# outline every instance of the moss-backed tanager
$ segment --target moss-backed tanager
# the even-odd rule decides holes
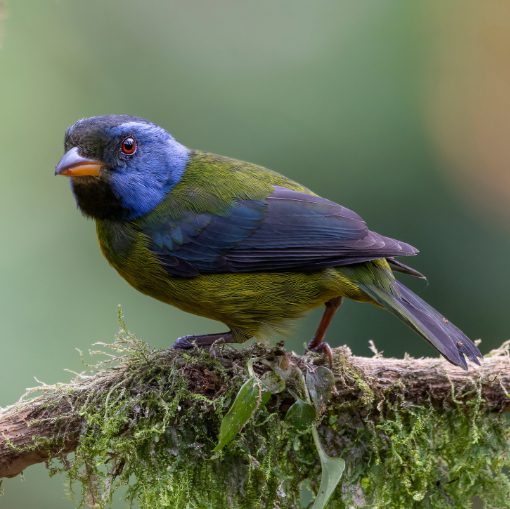
[[[287,322],[318,306],[325,305],[324,314],[309,349],[330,351],[324,340],[328,325],[344,297],[377,305],[391,311],[427,340],[451,363],[466,368],[466,358],[478,363],[479,350],[465,334],[395,278],[394,271],[421,275],[394,257],[415,255],[418,251],[408,244],[370,231],[361,217],[353,211],[317,195],[303,186],[277,173],[257,165],[184,147],[162,128],[144,119],[125,115],[110,115],[81,119],[68,129],[65,136],[65,154],[56,167],[56,174],[68,176],[78,205],[84,214],[95,219],[100,246],[109,263],[138,291],[189,312],[223,322],[230,329],[226,333],[184,337],[177,340],[176,347],[208,346],[217,341],[240,342],[283,328]]]

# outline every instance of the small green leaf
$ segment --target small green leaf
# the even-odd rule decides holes
[[[315,497],[314,491],[313,491],[310,478],[304,480],[299,484],[300,496],[300,502],[299,506],[303,509],[310,509]]]
[[[261,384],[264,391],[267,391],[273,394],[277,394],[282,392],[285,388],[286,384],[282,377],[274,371],[269,371],[264,373],[260,379]]]
[[[262,395],[261,395],[259,407],[263,407],[268,403],[272,396],[272,393],[268,391],[262,391]]]
[[[286,414],[285,420],[292,426],[300,430],[304,430],[312,425],[316,417],[316,413],[315,408],[311,404],[304,401],[300,399],[297,399],[288,410]]]
[[[312,509],[324,509],[338,484],[343,474],[345,467],[345,462],[342,458],[332,457],[328,456],[322,447],[315,425],[312,429],[312,433],[317,450],[318,451],[321,464],[321,480],[319,490],[316,498],[312,507]]]
[[[318,413],[321,413],[331,396],[335,381],[334,376],[331,370],[323,366],[319,366],[313,371],[306,372],[306,383],[308,391]]]
[[[257,408],[260,400],[261,390],[259,383],[255,378],[251,377],[242,385],[231,407],[222,420],[218,439],[218,443],[212,452],[219,452],[235,437],[249,420]]]

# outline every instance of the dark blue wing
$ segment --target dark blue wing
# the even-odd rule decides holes
[[[235,203],[222,214],[205,214],[189,213],[178,220],[161,221],[143,226],[143,230],[152,241],[151,250],[158,256],[168,272],[175,276],[190,277],[200,274],[297,270],[307,271],[330,267],[354,264],[378,258],[416,254],[418,250],[407,244],[369,231],[361,217],[349,209],[320,197],[275,186],[274,192],[263,200],[241,200]]]

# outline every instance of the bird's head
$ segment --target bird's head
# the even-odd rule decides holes
[[[180,180],[185,170],[189,157],[189,150],[178,142],[162,128],[141,118],[124,115],[109,115],[82,119],[67,129],[65,137],[65,154],[55,168],[55,174],[71,177],[71,185],[79,207],[85,215],[99,219],[122,220],[132,220],[142,216],[154,209]]]

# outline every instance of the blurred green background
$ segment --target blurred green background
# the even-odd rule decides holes
[[[48,383],[69,379],[63,368],[82,369],[75,347],[86,351],[95,340],[111,340],[117,328],[116,305],[123,304],[129,328],[156,347],[166,347],[182,334],[221,331],[223,326],[176,310],[135,292],[108,266],[98,250],[93,223],[79,215],[65,179],[53,178],[53,168],[61,155],[64,129],[80,117],[109,113],[127,113],[146,117],[168,129],[175,137],[187,145],[260,163],[300,181],[317,192],[358,211],[374,230],[406,240],[422,250],[412,264],[429,275],[430,285],[410,280],[409,284],[474,338],[483,338],[482,351],[487,352],[509,336],[508,313],[510,186],[510,93],[510,4],[461,0],[420,2],[396,1],[236,1],[100,0],[7,0],[0,54],[0,230],[2,234],[0,257],[0,406],[10,404],[38,379]],[[347,303],[330,330],[329,341],[335,345],[346,343],[358,354],[367,355],[369,338],[387,355],[436,355],[425,343],[391,316],[366,305]],[[43,466],[29,468],[24,477],[5,482],[0,508],[73,508],[60,477],[49,480]],[[321,314],[317,310],[296,325],[287,346],[301,352]]]

